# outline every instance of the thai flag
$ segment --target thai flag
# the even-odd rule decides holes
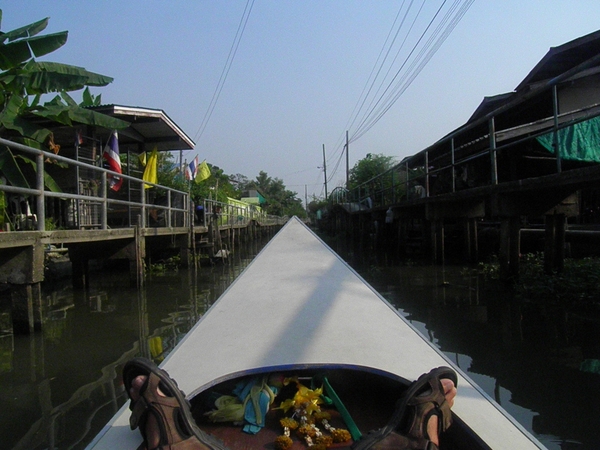
[[[111,135],[103,151],[103,158],[106,160],[108,168],[112,171],[121,174],[122,172],[119,153],[118,136],[116,129]],[[111,190],[118,191],[122,185],[123,179],[119,177],[109,174],[109,183]]]
[[[185,175],[187,180],[191,180],[195,179],[197,174],[199,162],[198,161],[198,156],[196,156],[192,162],[186,167],[185,171]]]
[[[84,142],[84,141],[81,130],[77,130],[76,133],[75,142],[75,146],[81,146]]]

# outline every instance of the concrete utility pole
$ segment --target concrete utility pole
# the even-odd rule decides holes
[[[323,158],[324,178],[325,196],[325,200],[329,199],[328,198],[327,180],[326,161],[325,150],[325,146],[323,143]]]
[[[348,190],[349,186],[349,148],[348,129],[346,132],[346,187]]]
[[[307,185],[305,185],[305,209],[308,214],[308,204],[307,189]]]

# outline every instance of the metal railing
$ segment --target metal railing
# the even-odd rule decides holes
[[[557,134],[559,130],[600,116],[600,105],[595,104],[575,111],[543,118],[535,122],[497,131],[495,124],[495,116],[491,114],[485,118],[456,131],[428,148],[404,160],[390,169],[349,190],[342,187],[335,188],[329,196],[331,204],[343,204],[350,211],[355,211],[399,204],[408,201],[436,196],[474,187],[496,185],[503,181],[498,170],[498,160],[501,153],[506,152],[548,133],[554,133],[554,147],[558,149]],[[457,147],[456,142],[463,132],[468,131],[473,132],[477,126],[482,133]],[[555,174],[564,171],[560,153],[556,150],[554,154],[548,153],[548,159],[555,159]],[[467,167],[477,163],[477,168],[488,168],[477,172],[477,179],[467,173]],[[541,175],[537,172],[532,177]],[[554,98],[557,93],[553,90]]]
[[[75,206],[73,214],[78,215],[71,228],[95,228],[104,230],[110,228],[124,228],[138,225],[143,228],[150,226],[155,227],[190,227],[191,207],[189,193],[152,183],[131,176],[114,172],[107,169],[30,147],[0,138],[0,144],[35,158],[36,173],[35,188],[29,188],[0,184],[0,191],[25,197],[35,199],[35,207],[32,213],[26,215],[38,231],[46,231],[46,213],[45,202],[47,198],[53,198],[75,201]],[[255,221],[263,225],[280,225],[285,223],[289,218],[270,215],[251,205],[235,205],[206,198],[203,202],[203,218],[214,214],[219,226],[247,226],[250,221]],[[95,177],[91,180],[77,180],[80,189],[84,183],[83,193],[56,192],[46,189],[44,178],[46,161],[54,161],[89,170]],[[139,193],[139,201],[133,201],[115,198],[109,186],[109,176],[117,177],[129,182],[130,192]],[[121,216],[121,224],[115,225],[116,219],[109,225],[109,217],[117,218]],[[150,202],[149,198],[161,198]]]
[[[255,221],[263,225],[281,225],[287,223],[288,217],[284,217],[267,214],[251,205],[238,205],[207,199],[203,203],[204,224],[208,224],[208,218],[212,218],[216,224],[220,226],[239,227],[246,227],[251,221]]]
[[[156,225],[161,224],[166,227],[178,226],[189,227],[189,194],[178,190],[152,183],[124,174],[119,174],[110,170],[85,163],[0,138],[0,145],[4,145],[19,152],[34,156],[35,160],[36,173],[35,188],[26,188],[0,184],[0,191],[35,199],[34,219],[37,231],[45,231],[46,215],[45,202],[46,198],[55,198],[67,200],[74,200],[77,204],[77,215],[76,228],[84,227],[79,220],[87,209],[99,208],[98,212],[99,220],[84,225],[105,230],[109,228],[108,222],[109,213],[117,212],[124,207],[126,211],[132,208],[139,212],[140,223],[132,223],[137,221],[127,220],[124,227],[138,225],[145,228],[153,217],[157,218],[162,213],[164,217],[159,220],[155,220]],[[92,171],[100,180],[96,192],[88,192],[89,195],[65,192],[56,192],[46,189],[44,180],[45,166],[47,160],[63,163]],[[116,177],[129,181],[130,186],[139,186],[139,201],[131,201],[110,197],[108,176]],[[150,189],[154,189],[158,196],[164,199],[163,204],[152,203],[148,202],[148,193]]]

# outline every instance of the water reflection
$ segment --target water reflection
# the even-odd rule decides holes
[[[120,377],[123,365],[132,357],[140,355],[162,361],[266,243],[266,239],[253,242],[233,252],[227,264],[163,274],[149,279],[145,290],[138,291],[129,287],[128,268],[93,277],[89,292],[73,291],[68,285],[55,287],[43,294],[43,330],[30,336],[13,335],[10,316],[10,300],[0,297],[0,406],[0,440],[3,448],[24,449],[84,448],[110,419],[127,399]]]
[[[597,362],[600,357],[600,321],[598,315],[584,315],[551,305],[537,305],[516,299],[511,292],[494,282],[485,281],[462,266],[447,266],[385,265],[370,257],[360,259],[355,255],[351,255],[354,268],[387,299],[425,336],[459,366],[528,430],[550,449],[600,449],[600,431],[596,424],[600,401],[600,379]]]

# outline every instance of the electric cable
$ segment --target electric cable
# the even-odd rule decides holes
[[[202,136],[212,115],[232,65],[253,7],[254,0],[247,0],[245,8],[237,30],[225,64],[222,71],[218,82],[208,107],[193,140],[197,142]]]

